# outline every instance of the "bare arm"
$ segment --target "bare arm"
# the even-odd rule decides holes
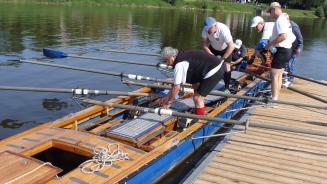
[[[231,65],[236,65],[240,63],[243,59],[244,58],[240,58],[235,61],[231,62]]]
[[[170,105],[169,101],[174,100],[180,89],[181,85],[174,85],[167,95],[167,96],[164,97],[160,99],[160,104],[165,108],[169,108],[170,106]]]
[[[272,46],[276,45],[281,42],[285,40],[287,38],[287,34],[285,33],[280,34],[276,39],[275,39],[268,43],[265,47],[266,51],[267,50]]]
[[[201,44],[204,51],[208,53],[208,54],[215,55],[210,51],[209,46],[209,42],[207,38],[202,38]]]
[[[223,56],[223,58],[228,58],[232,53],[235,47],[235,45],[232,40],[231,42],[227,43],[228,47],[227,50]]]

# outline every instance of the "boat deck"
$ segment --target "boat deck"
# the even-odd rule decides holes
[[[327,183],[327,137],[295,133],[255,128],[250,126],[246,134],[242,133],[235,134],[225,137],[223,145],[218,145],[214,151],[207,157],[186,181],[186,183],[204,184],[215,183],[222,183],[226,184],[231,183],[279,183]],[[326,110],[322,110],[300,107],[285,105],[277,105],[277,107],[259,107],[248,111],[247,114],[250,121],[254,121],[290,127],[321,131],[327,131],[327,114]],[[327,87],[325,86],[297,79],[292,86],[325,99],[327,98]],[[294,102],[298,102],[326,106],[326,104],[286,89],[282,89],[280,99]]]

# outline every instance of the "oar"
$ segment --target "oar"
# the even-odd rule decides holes
[[[226,123],[226,124],[239,125],[261,128],[277,130],[292,132],[299,133],[309,134],[312,135],[327,136],[327,132],[318,131],[296,128],[291,128],[282,126],[278,126],[270,124],[263,123],[257,122],[253,122],[245,121],[245,122],[234,120],[214,117],[202,115],[196,115],[194,114],[177,112],[169,109],[157,108],[156,109],[137,106],[118,104],[106,102],[96,101],[97,100],[84,99],[83,102],[102,106],[107,106],[117,108],[125,109],[129,110],[138,111],[146,113],[152,113],[162,115],[169,115],[179,117],[210,121]]]
[[[69,57],[85,59],[89,59],[101,61],[110,62],[122,63],[139,65],[148,66],[157,67],[165,69],[171,69],[172,67],[165,64],[161,63],[160,62],[155,64],[151,63],[142,62],[138,61],[131,61],[115,59],[103,58],[87,56],[83,56],[72,54],[68,54],[64,52],[56,50],[45,48],[44,47],[43,52],[44,56],[51,58],[64,58]]]
[[[292,102],[281,100],[274,100],[270,98],[255,97],[249,96],[239,95],[231,94],[227,94],[223,92],[215,90],[214,90],[209,93],[210,95],[227,97],[230,98],[234,98],[250,100],[262,102],[267,103],[275,103],[288,105],[297,106],[307,107],[311,108],[322,109],[327,110],[327,106],[322,106],[307,104],[302,103]],[[129,81],[122,81],[126,84],[131,85],[133,85],[145,87],[163,89],[171,89],[171,86],[163,85],[150,84],[146,83],[141,83]],[[188,88],[184,89],[183,88],[180,90],[188,90]]]
[[[287,89],[288,89],[295,92],[306,96],[319,101],[325,103],[327,103],[327,100],[311,94],[311,93],[306,92],[298,89],[291,86],[288,86]],[[243,70],[242,72],[243,72],[256,77],[262,79],[266,81],[271,82],[271,80],[267,78],[261,76],[257,74],[248,72]]]
[[[327,83],[322,81],[320,81],[306,77],[294,74],[287,72],[286,71],[287,75],[295,77],[301,79],[312,82],[323,85],[327,86]],[[252,64],[252,65],[266,69],[271,69],[271,68],[264,66],[256,64]]]
[[[118,50],[110,49],[99,49],[97,50],[108,52],[118,53],[131,54],[141,55],[152,56],[160,56],[160,54],[152,53],[143,52],[131,51]]]
[[[63,68],[73,70],[83,71],[93,73],[103,74],[121,77],[123,78],[124,77],[134,80],[145,80],[157,82],[167,83],[171,84],[174,82],[167,80],[169,79],[159,79],[146,76],[144,76],[133,74],[127,74],[120,72],[108,71],[104,70],[92,69],[79,67],[63,65],[47,63],[43,62],[34,61],[32,60],[21,59],[18,61],[25,63],[41,65],[55,67],[59,68]]]
[[[70,93],[78,95],[112,95],[119,96],[117,95],[126,96],[150,96],[159,97],[159,95],[147,93],[132,92],[118,91],[102,90],[98,90],[82,88],[67,89],[61,88],[48,88],[30,87],[26,87],[6,86],[0,86],[0,90],[7,90],[22,91],[41,92],[45,92],[64,93]]]

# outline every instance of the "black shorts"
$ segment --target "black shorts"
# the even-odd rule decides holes
[[[286,65],[289,61],[291,57],[292,51],[291,47],[290,49],[289,49],[281,47],[277,47],[277,51],[273,56],[273,58],[271,67],[275,69],[280,69],[285,68]]]
[[[201,82],[200,80],[200,84],[199,86],[196,90],[200,95],[205,97],[206,96],[210,93],[222,78],[223,78],[225,70],[225,66],[223,64],[221,67],[215,74],[208,78],[204,79],[203,78]]]
[[[218,55],[222,57],[223,57],[223,56],[227,50],[228,48],[228,47],[225,49],[221,51],[215,50],[210,44],[209,48],[212,53],[216,56],[218,56]],[[232,61],[232,54],[230,54],[224,61],[228,63],[231,63]]]

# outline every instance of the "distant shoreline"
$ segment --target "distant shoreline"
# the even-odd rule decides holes
[[[0,3],[21,4],[31,4],[54,5],[72,6],[79,5],[84,5],[97,7],[98,6],[111,6],[134,7],[159,8],[185,9],[201,10],[208,11],[238,12],[243,13],[255,13],[256,7],[250,4],[246,4],[223,2],[205,2],[207,1],[200,2],[193,0],[184,0],[184,2],[177,1],[177,4],[174,6],[162,0],[112,0],[109,2],[105,0],[87,0],[89,1],[81,0],[72,0],[69,2],[62,0],[0,0]],[[290,9],[283,9],[283,11],[287,12],[290,16],[294,17],[311,18],[318,18],[313,11],[306,10]],[[265,10],[265,7],[262,7],[263,11]]]

